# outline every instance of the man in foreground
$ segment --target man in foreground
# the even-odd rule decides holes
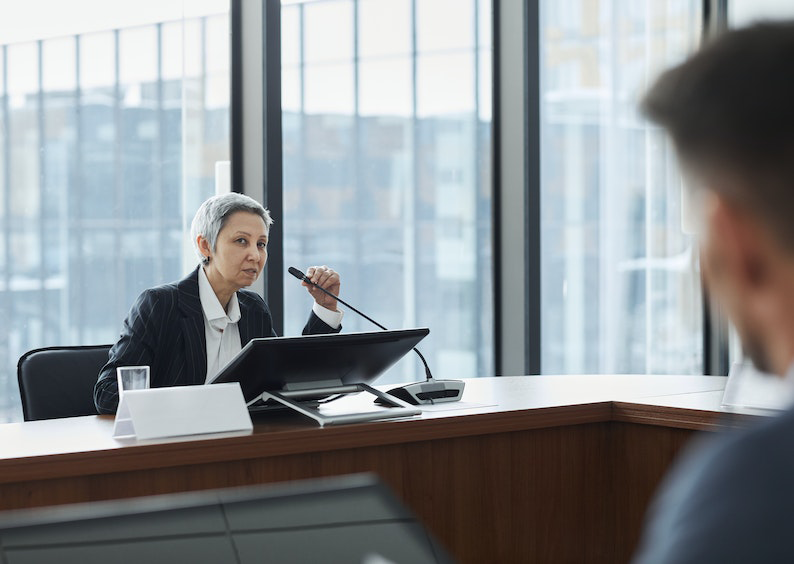
[[[787,380],[794,393],[794,22],[765,23],[724,34],[685,63],[665,73],[647,94],[642,108],[651,119],[669,130],[701,217],[702,268],[710,292],[720,300],[741,337],[744,351],[760,370]],[[746,429],[713,436],[690,449],[669,476],[649,514],[649,521],[636,561],[641,563],[672,562],[794,562],[794,540],[791,516],[794,512],[794,408]]]

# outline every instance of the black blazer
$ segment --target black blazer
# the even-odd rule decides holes
[[[204,384],[207,370],[206,342],[203,311],[199,296],[198,273],[197,269],[180,281],[145,290],[138,298],[125,319],[120,339],[110,350],[108,363],[101,369],[94,391],[94,402],[99,413],[114,414],[118,405],[116,366],[150,365],[150,386],[157,387]],[[241,315],[238,325],[242,346],[255,338],[275,336],[269,309],[262,297],[251,291],[240,289],[237,293]],[[337,332],[312,313],[302,334],[320,334]]]

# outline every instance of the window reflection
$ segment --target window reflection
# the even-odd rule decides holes
[[[490,208],[490,107],[490,61],[490,32],[478,32],[477,24],[490,27],[490,1],[479,1],[331,0],[282,5],[282,44],[290,46],[283,64],[284,95],[289,97],[283,108],[285,261],[294,265],[330,264],[343,274],[342,292],[352,303],[388,327],[429,326],[432,332],[422,346],[437,376],[461,377],[493,374]],[[286,334],[298,333],[308,300],[301,286],[285,280]],[[419,378],[421,372],[412,359],[401,362],[379,381],[385,383]],[[348,332],[373,329],[350,311],[343,322]],[[295,53],[306,55],[295,62]]]
[[[206,2],[204,13],[181,19],[183,0],[134,3],[134,10],[122,2],[83,11],[75,0],[60,18],[41,18],[40,13],[59,12],[65,3],[55,0],[32,0],[16,7],[0,24],[0,42],[12,36],[15,42],[0,45],[0,320],[0,422],[22,419],[16,380],[16,361],[27,350],[50,345],[97,344],[115,342],[126,312],[142,289],[182,277],[184,256],[193,264],[192,250],[184,245],[184,209],[190,214],[214,190],[213,161],[229,159],[229,126],[228,1]],[[24,29],[40,36],[21,40]],[[19,25],[27,21],[43,23],[41,27]]]
[[[542,369],[544,373],[698,373],[702,371],[702,306],[695,240],[682,232],[680,214],[681,181],[671,148],[662,131],[646,124],[636,111],[639,97],[660,70],[683,59],[696,48],[700,30],[700,1],[674,0],[641,3],[630,0],[568,0],[564,2],[543,1],[541,13],[541,170]]]

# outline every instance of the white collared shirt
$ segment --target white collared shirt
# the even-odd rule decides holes
[[[210,381],[242,348],[238,322],[241,316],[237,294],[233,294],[225,311],[222,307],[202,266],[199,270],[199,295],[203,310],[207,359],[207,371],[205,379],[205,383]]]
[[[334,329],[338,329],[341,325],[344,313],[341,310],[335,311],[330,310],[314,302],[312,310],[315,315],[322,321]]]
[[[199,296],[202,306],[204,320],[207,360],[207,372],[205,378],[205,383],[209,382],[223,367],[239,353],[242,348],[238,322],[241,316],[237,294],[233,294],[225,312],[221,305],[208,279],[203,267],[200,267],[198,276],[199,288]],[[315,302],[313,306],[313,312],[322,321],[334,329],[339,328],[343,317],[343,311],[332,311],[321,306]]]

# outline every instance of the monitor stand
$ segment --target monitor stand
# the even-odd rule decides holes
[[[268,391],[264,392],[248,403],[249,406],[260,400],[265,401],[272,400],[281,404],[290,409],[315,420],[320,426],[362,422],[386,419],[410,417],[421,414],[420,409],[402,400],[363,383],[347,385],[326,386],[296,390]],[[340,396],[362,392],[366,392],[376,396],[379,404],[387,406],[386,409],[356,413],[349,413],[333,415],[328,415],[321,412],[322,402],[317,402],[317,397]]]

